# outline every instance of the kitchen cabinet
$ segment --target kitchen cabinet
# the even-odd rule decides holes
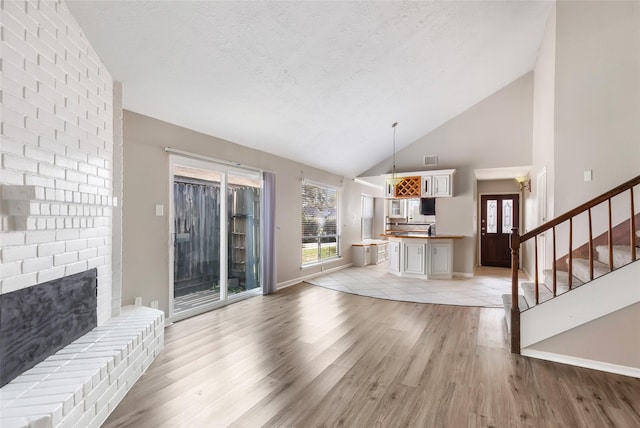
[[[453,244],[454,240],[463,238],[463,236],[448,235],[444,236],[432,236],[411,234],[406,236],[398,235],[382,235],[388,237],[389,247],[389,273],[403,277],[410,277],[422,279],[450,279],[453,275],[452,269],[453,265]]]
[[[365,240],[364,242],[358,243],[352,245],[352,264],[355,266],[364,266],[372,264],[379,264],[389,259],[388,241],[379,240]]]
[[[388,205],[387,216],[390,218],[406,218],[406,200],[402,199],[389,199],[387,203]]]
[[[389,253],[389,271],[393,273],[400,273],[400,245],[401,245],[399,241],[390,241],[388,245],[389,245],[388,249]]]
[[[420,196],[420,176],[405,176],[403,177],[398,177],[399,181],[396,185],[391,184],[388,179],[385,183],[385,198],[416,198]]]
[[[452,176],[447,174],[448,175],[434,175],[432,178],[432,195],[435,197],[448,197],[452,196],[451,185]]]
[[[432,241],[430,246],[429,263],[429,277],[434,278],[450,278],[452,273],[452,246],[450,242],[444,242]]]
[[[432,197],[432,180],[433,176],[429,175],[426,175],[421,177],[421,197]]]
[[[367,245],[352,245],[352,262],[353,266],[359,267],[369,265],[371,262],[371,247]]]
[[[382,243],[378,243],[372,247],[371,262],[373,264],[380,264],[388,260],[389,260],[389,246],[387,242]]]
[[[425,266],[425,262],[426,244],[417,242],[404,242],[403,255],[404,261],[403,272],[410,274],[423,275],[426,273]]]
[[[395,198],[396,196],[396,186],[392,184],[391,184],[389,180],[386,180],[384,185],[385,189],[385,198]]]
[[[422,175],[420,185],[420,193],[421,197],[449,197],[453,196],[453,175],[456,170],[443,170],[439,171],[431,171]]]

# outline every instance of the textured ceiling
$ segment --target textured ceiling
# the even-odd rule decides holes
[[[118,1],[68,1],[69,7],[114,78],[124,84],[124,108],[349,177],[354,177],[392,154],[392,123],[398,120],[396,148],[404,147],[532,69],[552,2],[536,1],[310,2]]]

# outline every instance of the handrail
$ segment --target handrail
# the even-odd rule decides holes
[[[612,221],[611,198],[630,190],[630,244],[631,261],[636,260],[635,212],[633,191],[634,187],[640,184],[640,175],[618,186],[539,226],[520,236],[517,228],[513,228],[510,237],[512,281],[511,311],[510,315],[511,323],[511,353],[520,353],[520,311],[518,299],[518,267],[520,248],[521,244],[534,237],[535,259],[535,302],[539,304],[538,279],[538,271],[537,236],[551,229],[552,233],[552,242],[553,260],[552,273],[553,277],[552,288],[553,297],[557,297],[556,227],[569,220],[569,252],[567,261],[568,265],[568,289],[572,290],[573,261],[572,254],[573,218],[587,211],[588,219],[589,281],[594,279],[594,265],[592,219],[592,208],[604,202],[608,202],[608,230],[607,243],[609,248],[608,259],[608,268],[613,271],[613,254]]]
[[[597,197],[590,200],[567,212],[543,224],[520,236],[520,241],[521,243],[526,241],[534,236],[546,231],[591,208],[623,192],[636,185],[640,184],[640,175],[632,179]]]

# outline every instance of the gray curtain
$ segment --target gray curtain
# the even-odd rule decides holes
[[[263,291],[264,296],[275,292],[277,288],[275,234],[275,174],[270,172],[263,172],[263,190],[262,205],[261,209],[262,213],[262,223],[261,227],[262,239],[262,260],[261,269],[262,267]]]

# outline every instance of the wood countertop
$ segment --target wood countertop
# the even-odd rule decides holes
[[[375,239],[370,239],[359,242],[353,243],[352,246],[371,246],[388,244],[388,241],[380,239],[379,240]]]
[[[408,234],[382,234],[379,236],[388,238],[417,239],[463,239],[465,236],[457,235],[440,235],[430,236],[426,234],[421,234],[413,232],[409,232]]]

